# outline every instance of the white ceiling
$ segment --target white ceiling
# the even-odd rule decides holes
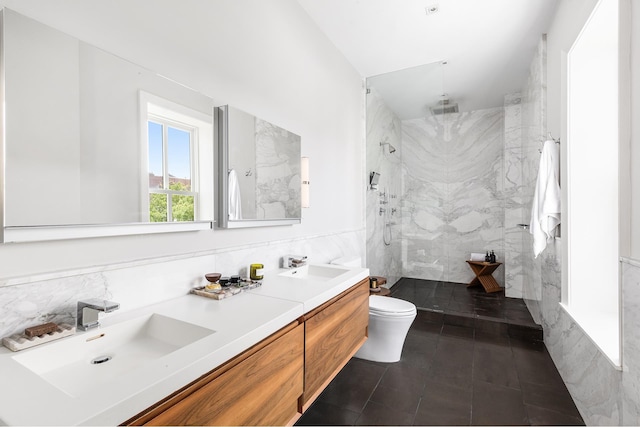
[[[463,111],[502,106],[505,94],[519,91],[526,81],[530,64],[542,34],[547,31],[559,0],[297,0],[328,37],[362,76],[367,78],[410,68],[402,75],[382,76],[368,80],[368,84],[376,88],[401,119],[423,116],[428,110],[428,105],[435,103],[445,92]],[[438,12],[427,14],[426,7],[436,6]]]

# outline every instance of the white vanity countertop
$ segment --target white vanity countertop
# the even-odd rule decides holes
[[[366,268],[353,268],[329,265],[322,266],[328,269],[347,270],[347,272],[334,278],[328,279],[310,278],[308,279],[283,276],[280,274],[290,271],[283,269],[266,273],[263,281],[263,286],[249,291],[252,294],[294,301],[303,304],[303,312],[307,313],[362,280],[369,277],[369,270]]]
[[[237,355],[369,275],[368,269],[352,268],[348,273],[321,283],[313,280],[295,279],[267,273],[261,287],[220,301],[193,295],[189,295],[127,312],[101,315],[101,328],[108,328],[128,320],[155,313],[213,330],[215,332],[141,368],[106,383],[99,383],[90,391],[73,396],[61,390],[17,361],[16,357],[80,336],[92,337],[100,333],[100,328],[77,333],[73,336],[17,352],[0,347],[0,376],[3,380],[3,386],[0,390],[0,425],[118,425],[182,387]]]

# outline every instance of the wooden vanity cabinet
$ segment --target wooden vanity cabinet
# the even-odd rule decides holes
[[[298,410],[299,398],[303,392],[304,324],[294,322],[220,367],[214,370],[160,402],[156,405],[126,422],[126,425],[268,425],[281,425],[292,424],[299,416]]]
[[[317,308],[304,315],[305,327],[305,355],[304,378],[304,393],[300,400],[300,411],[304,412],[358,350],[366,340],[369,315],[369,280],[366,278],[341,294]]]
[[[368,277],[305,315],[298,321],[290,324],[223,365],[213,370],[127,421],[122,425],[227,425],[231,426],[268,425],[289,425],[295,422],[346,364],[367,338],[369,283]]]

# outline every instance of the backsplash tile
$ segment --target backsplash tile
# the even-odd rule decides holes
[[[354,231],[301,238],[234,248],[137,261],[114,265],[97,266],[75,270],[48,273],[36,276],[13,278],[0,281],[0,309],[4,315],[0,318],[0,338],[23,331],[27,327],[48,322],[75,322],[77,300],[92,298],[102,298],[120,303],[120,311],[127,311],[184,295],[195,285],[205,284],[204,274],[217,271],[225,275],[246,274],[246,265],[255,262],[264,263],[266,271],[279,268],[281,257],[290,254],[307,255],[312,263],[326,263],[344,256],[360,256],[365,267],[365,230]]]

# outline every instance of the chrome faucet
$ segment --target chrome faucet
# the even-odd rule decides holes
[[[297,268],[306,265],[307,257],[308,256],[301,256],[289,255],[283,258],[283,267],[286,268]]]
[[[77,306],[77,326],[83,330],[88,330],[99,326],[99,312],[103,312],[108,313],[116,310],[120,307],[119,303],[101,299],[88,299],[90,300],[78,301]]]

